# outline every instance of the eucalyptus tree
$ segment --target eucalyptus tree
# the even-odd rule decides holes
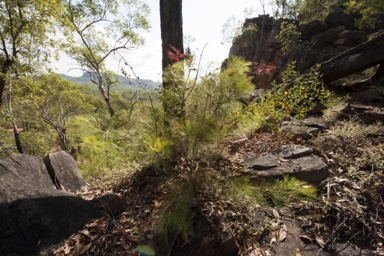
[[[47,62],[53,51],[54,46],[55,22],[60,16],[63,10],[60,0],[0,0],[0,94],[0,106],[4,100],[3,95],[6,87],[16,75],[21,76],[26,72],[29,72]]]
[[[106,62],[109,57],[113,57],[120,56],[121,51],[131,49],[144,44],[144,38],[139,34],[140,30],[145,31],[149,30],[150,24],[146,18],[150,12],[148,5],[138,0],[81,0],[75,1],[69,0],[65,0],[66,11],[65,20],[67,27],[66,34],[67,42],[64,46],[67,54],[79,64],[81,70],[89,74],[91,82],[97,86],[107,106],[110,116],[116,114],[111,102],[111,86],[117,82],[112,73],[108,68]]]
[[[173,84],[165,78],[165,72],[168,67],[174,63],[178,61],[180,56],[184,56],[183,33],[182,1],[183,0],[160,0],[160,18],[161,28],[162,50],[162,59],[163,81],[163,96],[166,90],[172,90]],[[165,113],[170,114],[178,106],[171,106],[174,104],[169,104],[166,99],[163,98],[163,106]]]
[[[59,137],[61,146],[63,150],[68,150],[69,141],[67,131],[68,126],[72,118],[77,115],[83,114],[90,110],[91,106],[87,101],[86,97],[80,90],[79,86],[62,78],[56,74],[47,74],[39,77],[38,76],[35,82],[39,84],[40,92],[39,96],[41,100],[36,105],[38,113],[45,123],[51,126],[57,133]]]

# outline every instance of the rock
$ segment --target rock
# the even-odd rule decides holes
[[[323,24],[318,20],[314,20],[306,24],[300,24],[298,27],[298,31],[301,32],[301,35],[304,40],[309,40],[315,35],[323,32],[327,29],[325,25]]]
[[[210,235],[205,236],[202,240],[200,244],[200,246],[197,252],[197,255],[200,256],[207,256],[214,255],[215,249],[216,240],[215,240],[214,236],[210,234]]]
[[[239,251],[239,247],[236,241],[235,237],[230,234],[229,234],[221,241],[217,241],[214,237],[214,236],[210,234],[204,237],[201,242],[198,250],[196,254],[193,255],[202,256],[218,255],[223,256],[234,256],[238,255]]]
[[[300,121],[299,120],[289,121],[283,121],[281,125],[280,130],[288,133],[292,133],[295,137],[300,137],[306,139],[311,137],[321,131],[327,128],[327,124],[325,122],[323,118],[319,118],[311,117],[312,118],[307,118]]]
[[[344,116],[354,116],[361,120],[363,122],[367,124],[373,124],[379,122],[383,123],[384,121],[384,108],[380,107],[377,107],[355,103],[351,103],[346,105],[345,109],[343,109],[342,114]]]
[[[52,194],[54,190],[55,195],[62,195],[62,193],[56,190],[41,158],[20,154],[9,158],[4,159],[0,159],[0,204],[4,204],[27,198],[38,198],[47,196]]]
[[[116,217],[124,211],[126,207],[126,203],[125,202],[119,195],[115,194],[108,194],[94,200],[98,208],[99,209],[103,211],[112,217]]]
[[[353,40],[349,38],[340,38],[335,41],[334,42],[333,44],[337,46],[352,47],[356,46],[357,45],[359,44]]]
[[[52,246],[58,243],[83,227],[89,220],[105,216],[105,214],[97,209],[93,203],[84,200],[75,195],[68,192],[56,189],[41,158],[21,154],[5,159],[0,159],[0,255],[37,255],[39,251]]]
[[[236,242],[236,240],[234,236],[232,235],[228,235],[221,243],[219,247],[218,253],[216,253],[216,255],[229,256],[234,256],[238,255],[239,251],[240,251],[239,246]]]
[[[325,19],[325,23],[328,28],[333,28],[337,27],[344,26],[349,29],[353,29],[354,27],[354,18],[351,16],[345,13],[341,10],[335,12],[333,12],[328,15]]]
[[[272,152],[256,157],[245,160],[243,164],[251,170],[250,172],[258,176],[268,178],[277,178],[287,174],[309,183],[317,185],[319,184],[328,177],[327,165],[319,157],[312,154],[313,150],[307,147],[296,145],[288,146],[277,149]]]
[[[86,183],[82,177],[75,161],[70,154],[64,151],[60,151],[55,153],[47,155],[44,159],[44,162],[47,167],[49,173],[57,188],[73,192],[82,191],[86,191],[87,187]]]
[[[312,40],[312,48],[322,48],[334,43],[338,38],[339,36],[346,28],[345,26],[338,26],[340,27],[333,28],[325,31],[312,37],[311,42]]]

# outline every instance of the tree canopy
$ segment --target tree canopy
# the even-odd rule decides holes
[[[6,75],[10,72],[19,74],[26,70],[37,69],[42,63],[46,63],[52,54],[54,47],[54,39],[55,31],[54,22],[62,15],[63,9],[60,0],[35,0],[31,1],[19,0],[0,0],[0,54],[0,106],[3,100],[3,94],[7,81]]]
[[[148,30],[150,26],[146,17],[150,11],[148,5],[136,0],[130,0],[114,1],[103,0],[89,1],[85,0],[74,3],[70,0],[65,0],[66,12],[64,23],[66,27],[67,42],[64,45],[66,53],[78,63],[82,71],[89,73],[91,82],[97,85],[102,96],[107,105],[109,112],[113,116],[115,112],[111,103],[110,94],[110,89],[113,84],[117,82],[105,66],[106,59],[112,55],[119,55],[121,50],[127,50],[143,44],[145,39],[140,35],[139,30]]]

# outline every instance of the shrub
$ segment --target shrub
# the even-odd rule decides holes
[[[282,74],[282,82],[280,83],[272,82],[272,89],[261,100],[255,111],[261,113],[266,117],[265,124],[268,127],[274,127],[282,121],[285,117],[289,116],[298,118],[302,118],[318,104],[321,103],[325,104],[331,98],[331,93],[325,89],[324,85],[321,79],[321,74],[319,71],[319,66],[312,68],[306,74],[299,75],[295,69],[295,62],[288,64],[286,69]]]
[[[242,120],[247,114],[242,104],[238,99],[246,96],[253,90],[254,86],[247,75],[250,65],[237,57],[231,57],[226,68],[220,73],[212,73],[198,79],[198,71],[195,78],[190,75],[196,70],[191,63],[178,62],[166,71],[165,80],[171,86],[162,91],[162,100],[168,111],[164,112],[160,109],[152,109],[152,119],[147,121],[148,126],[143,137],[142,149],[152,160],[159,160],[158,157],[173,158],[184,157],[188,159],[195,159],[205,155],[203,152],[219,139],[236,130]]]

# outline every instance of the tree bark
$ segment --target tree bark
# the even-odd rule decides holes
[[[168,90],[172,90],[173,86],[177,86],[170,81],[166,81],[164,76],[166,68],[177,61],[169,57],[168,53],[169,51],[173,52],[172,47],[176,48],[180,54],[184,54],[183,37],[183,31],[182,8],[182,0],[160,0],[160,17],[161,27],[162,49],[162,57],[163,85],[163,89],[165,93],[167,89]],[[177,106],[171,105],[164,97],[162,102],[164,111],[168,117],[174,116],[178,118],[182,118],[184,114],[182,111],[182,106]]]
[[[15,141],[16,146],[19,153],[22,154],[23,152],[23,150],[20,137],[19,131],[15,121],[12,121],[13,125],[13,129]]]
[[[384,32],[381,32],[376,35],[376,37],[349,50],[327,61],[320,64],[320,70],[323,75],[323,81],[327,83],[327,82],[331,82],[344,77],[377,65],[384,62]]]
[[[170,59],[167,52],[171,50],[170,46],[174,47],[180,51],[180,53],[184,53],[183,40],[183,31],[182,8],[182,0],[160,0],[160,15],[161,27],[162,49],[162,69],[163,71],[170,65],[174,63],[174,60]]]

